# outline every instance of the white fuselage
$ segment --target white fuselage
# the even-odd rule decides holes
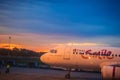
[[[87,47],[71,46],[61,46],[54,48],[49,51],[48,53],[44,54],[41,58],[42,62],[43,62],[50,65],[55,66],[69,68],[76,68],[85,69],[100,70],[101,67],[105,65],[120,65],[120,48],[116,48],[104,47]]]

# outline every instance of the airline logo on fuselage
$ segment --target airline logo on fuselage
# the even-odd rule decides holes
[[[85,59],[89,59],[89,57],[84,55],[91,55],[93,57],[98,57],[100,59],[104,58],[104,60],[106,56],[107,58],[108,59],[112,59],[114,58],[110,55],[112,55],[112,51],[106,50],[108,49],[103,49],[98,51],[94,51],[90,49],[88,50],[83,50],[77,49],[73,49],[73,54],[81,54],[81,57]]]

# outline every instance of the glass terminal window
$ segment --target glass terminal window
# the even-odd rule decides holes
[[[53,49],[49,51],[52,53],[57,53],[57,50]]]

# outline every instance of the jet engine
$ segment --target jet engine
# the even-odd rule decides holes
[[[120,80],[120,66],[103,66],[101,70],[102,78],[104,80]]]

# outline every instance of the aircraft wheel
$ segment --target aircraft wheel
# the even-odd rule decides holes
[[[70,74],[66,74],[65,77],[66,79],[70,79]]]

